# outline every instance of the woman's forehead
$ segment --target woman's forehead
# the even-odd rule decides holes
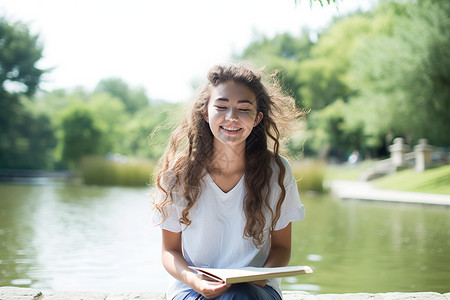
[[[231,81],[226,81],[228,82],[221,83],[211,88],[211,93],[210,100],[229,101],[238,101],[244,103],[248,102],[252,104],[256,103],[256,97],[253,91],[248,87],[242,83]]]

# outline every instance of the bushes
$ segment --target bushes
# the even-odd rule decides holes
[[[299,192],[313,191],[316,192],[323,192],[324,190],[323,184],[325,171],[325,164],[319,161],[315,161],[305,160],[306,161],[296,162],[292,164],[292,169],[294,176],[297,181]]]
[[[152,174],[156,163],[150,160],[145,159],[133,160],[122,157],[116,157],[110,159],[98,156],[91,156],[83,158],[79,169],[81,178],[85,184],[94,185],[109,185],[132,186],[140,186],[144,187],[152,183]],[[317,161],[303,161],[301,162],[294,162],[292,165],[293,172],[298,184],[299,191],[303,193],[307,191],[324,192],[323,185],[325,170],[325,164]]]
[[[140,186],[145,187],[152,181],[151,177],[155,164],[154,162],[145,159],[131,160],[122,157],[122,159],[109,159],[97,156],[91,156],[89,157],[84,157],[80,165],[80,174],[84,183],[86,184],[99,185],[110,185],[133,186]]]

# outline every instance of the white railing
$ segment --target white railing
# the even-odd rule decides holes
[[[410,153],[410,146],[406,145],[403,138],[396,138],[391,146],[388,147],[391,154],[390,158],[376,162],[375,167],[364,172],[361,176],[360,180],[369,180],[389,174],[401,169],[409,168],[413,168],[417,171],[420,172],[433,167],[448,164],[450,160],[450,155],[442,150],[427,144],[427,140],[423,139],[419,140],[419,144],[415,146],[413,151]]]

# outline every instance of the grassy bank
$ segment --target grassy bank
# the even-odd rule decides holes
[[[330,164],[326,165],[325,172],[325,181],[330,180],[358,180],[361,174],[366,170],[374,166],[376,162],[369,160],[353,165],[345,164]]]
[[[155,164],[153,161],[143,159],[137,160],[129,160],[125,162],[120,162],[106,159],[102,157],[85,157],[82,162],[80,172],[84,184],[107,185],[136,186],[140,186],[144,187],[153,181],[151,177]],[[298,189],[302,193],[310,191],[322,193],[324,190],[323,182],[327,180],[357,180],[362,172],[374,165],[374,162],[368,161],[354,166],[344,165],[328,165],[323,162],[314,160],[303,160],[292,163],[292,169],[294,176],[298,181]],[[428,170],[424,172],[416,172],[413,170],[406,170],[371,181],[374,186],[381,189],[396,190],[416,192],[444,194],[450,195],[450,165]]]
[[[132,186],[145,186],[153,181],[151,177],[156,164],[152,161],[143,159],[135,160],[128,160],[125,162],[110,160],[103,157],[94,156],[96,157],[86,157],[83,159],[79,169],[83,183],[91,185],[109,185]],[[300,162],[293,162],[292,169],[295,177],[298,181],[299,192],[304,192],[311,191],[318,192],[323,192],[323,185],[325,170],[325,164],[321,162],[312,160],[305,160]]]
[[[311,191],[320,193],[324,191],[323,183],[325,175],[325,165],[322,161],[308,160],[292,162],[292,169],[294,176],[297,181],[298,188],[300,193]]]
[[[144,159],[133,160],[131,159],[124,162],[109,160],[103,157],[85,157],[82,161],[80,168],[80,174],[82,179],[85,184],[96,185],[108,185],[131,186],[140,186],[144,187],[151,183],[152,178],[151,177],[155,165],[152,161]]]
[[[397,190],[415,192],[430,193],[445,194],[450,195],[450,165],[447,165],[436,168],[427,170],[423,172],[416,172],[413,170],[405,170],[374,180],[373,185],[378,188],[382,189]]]
[[[450,194],[450,165],[446,165],[441,167],[427,170],[423,172],[416,172],[411,169],[404,170],[393,174],[382,177],[372,181],[371,182],[375,187],[381,189],[428,193],[445,194]],[[374,161],[367,161],[354,166],[344,165],[327,165],[325,168],[325,181],[330,180],[358,180],[361,173],[374,165]]]

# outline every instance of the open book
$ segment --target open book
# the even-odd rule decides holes
[[[189,266],[192,269],[204,275],[213,280],[229,284],[247,282],[262,280],[266,279],[290,276],[313,273],[312,269],[308,266],[289,266],[285,267],[263,268],[247,267],[236,269],[228,269],[206,268],[201,268]]]

